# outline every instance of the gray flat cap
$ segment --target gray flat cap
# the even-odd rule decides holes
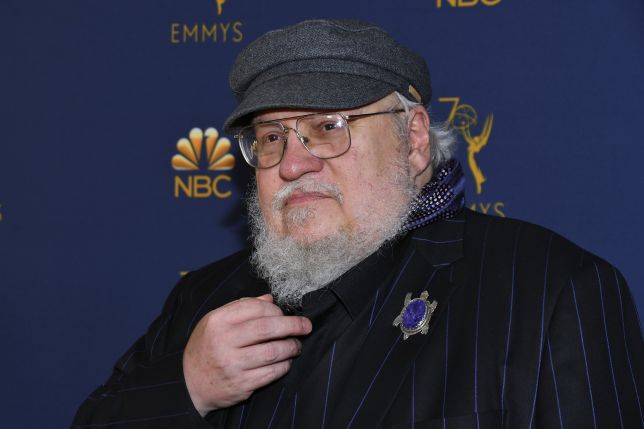
[[[282,29],[268,32],[251,43],[240,52],[233,66],[229,79],[229,83],[239,104],[224,123],[224,130],[230,131],[249,123],[254,114],[264,110],[280,108],[320,109],[351,109],[374,102],[396,90],[411,100],[427,104],[432,96],[428,66],[420,55],[402,46],[381,28],[367,22],[348,20],[310,20]]]

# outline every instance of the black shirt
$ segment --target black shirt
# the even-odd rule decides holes
[[[265,428],[316,427],[326,427],[328,414],[334,407],[335,392],[342,389],[343,372],[349,371],[374,318],[394,279],[396,263],[400,261],[398,254],[402,251],[402,243],[387,243],[380,249],[325,288],[306,294],[303,298],[301,307],[287,312],[309,318],[313,326],[312,333],[302,339],[302,354],[295,359],[289,372],[281,379],[257,391],[247,400],[230,408],[211,412],[205,419],[216,428]],[[344,335],[354,336],[354,341],[346,342],[351,347],[337,348],[337,340]],[[313,406],[307,406],[307,416],[297,415],[298,404],[305,401]],[[356,327],[354,323],[361,312],[369,312],[369,318],[360,318],[368,322]]]

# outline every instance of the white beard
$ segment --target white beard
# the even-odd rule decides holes
[[[257,185],[253,184],[247,199],[250,224],[255,250],[251,257],[251,262],[261,278],[268,282],[276,302],[284,307],[297,307],[301,305],[302,297],[306,294],[324,287],[374,252],[386,242],[395,238],[402,230],[410,203],[416,191],[409,173],[407,157],[402,155],[400,160],[392,161],[390,172],[383,179],[382,189],[377,189],[371,201],[372,205],[389,204],[384,215],[373,207],[365,207],[361,216],[356,223],[357,227],[350,230],[340,229],[315,240],[297,240],[288,235],[279,237],[267,223],[261,211],[257,191]],[[342,205],[343,195],[334,184],[322,184],[317,181],[303,178],[287,184],[277,193],[272,202],[272,211],[281,210],[283,203],[293,191],[316,192],[322,191],[336,199]],[[302,225],[309,221],[315,222],[315,212],[313,208],[306,207],[288,211],[285,221],[291,225]],[[402,201],[396,205],[393,201]]]

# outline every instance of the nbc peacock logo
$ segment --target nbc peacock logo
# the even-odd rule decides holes
[[[211,127],[203,131],[199,128],[193,128],[189,133],[188,138],[181,138],[177,141],[176,148],[178,153],[173,156],[171,160],[172,168],[176,171],[184,173],[195,173],[204,170],[211,172],[231,171],[235,165],[235,157],[230,153],[231,143],[227,137],[221,137],[216,129]],[[174,179],[174,197],[201,198],[213,197],[218,198],[228,198],[232,195],[232,191],[226,190],[222,182],[231,182],[232,178],[226,174],[209,175],[205,174],[189,174],[187,175],[176,175]]]
[[[436,0],[436,8],[442,8],[444,2],[449,6],[453,8],[465,8],[479,6],[497,6],[502,0]]]

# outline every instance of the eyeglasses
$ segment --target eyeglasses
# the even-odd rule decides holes
[[[406,111],[402,109],[392,110],[352,115],[348,115],[341,113],[315,113],[269,121],[258,122],[243,128],[235,135],[239,142],[244,158],[250,166],[261,169],[270,168],[280,163],[286,148],[289,133],[291,129],[310,154],[321,159],[337,158],[347,152],[351,145],[351,137],[348,122],[367,117],[378,115],[400,113]],[[295,128],[290,128],[284,125],[279,121],[296,119]]]

